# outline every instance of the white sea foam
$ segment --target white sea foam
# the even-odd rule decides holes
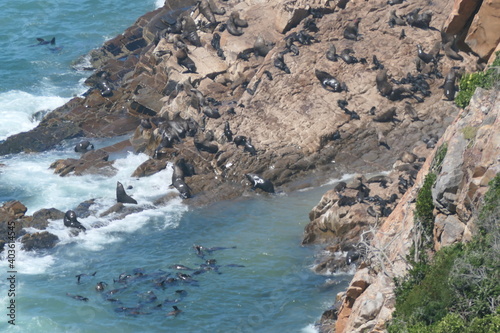
[[[312,324],[307,325],[306,327],[302,328],[301,333],[319,333],[319,330]]]
[[[9,92],[0,93],[0,119],[2,120],[0,123],[0,140],[4,140],[9,136],[17,133],[30,130],[38,125],[39,121],[33,119],[33,115],[38,112],[52,110],[66,103],[69,99],[56,96],[38,96],[22,91],[14,90]]]
[[[92,175],[60,177],[54,174],[54,170],[47,168],[55,159],[80,156],[70,149],[37,154],[20,154],[4,161],[6,165],[0,174],[0,181],[9,188],[19,188],[19,192],[25,192],[25,200],[19,200],[28,207],[27,215],[31,215],[39,209],[52,207],[64,211],[76,208],[81,202],[95,198],[95,204],[91,206],[92,214],[86,218],[77,218],[88,230],[75,236],[72,231],[64,226],[61,220],[51,220],[46,230],[59,238],[58,246],[64,246],[74,242],[77,248],[88,251],[101,251],[109,244],[122,241],[122,233],[134,233],[147,223],[152,223],[154,228],[163,229],[175,227],[178,221],[187,208],[180,199],[173,199],[166,205],[158,207],[153,204],[159,198],[176,190],[170,188],[172,170],[170,166],[154,175],[142,178],[129,177],[137,167],[149,158],[147,155],[129,153],[125,156],[115,160],[114,165],[118,172],[112,177]],[[52,255],[42,255],[21,250],[21,244],[16,244],[17,253],[16,264],[20,273],[27,274],[39,274],[44,272],[56,262]],[[99,216],[116,203],[116,184],[118,180],[123,184],[127,193],[138,201],[137,205],[124,204],[127,206],[140,208],[139,212],[133,213],[121,218],[117,212],[104,217]],[[39,232],[36,228],[26,228],[27,233]],[[82,251],[75,249],[75,254]]]
[[[155,8],[159,8],[164,6],[165,2],[165,0],[156,0],[155,4]]]

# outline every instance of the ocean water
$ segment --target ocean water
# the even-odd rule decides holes
[[[15,243],[15,297],[9,296],[9,264],[5,252],[0,255],[0,331],[15,332],[315,332],[314,323],[331,304],[337,292],[344,290],[352,275],[345,274],[317,275],[311,271],[318,249],[299,246],[309,211],[332,185],[291,193],[268,196],[251,193],[237,199],[195,208],[177,198],[175,190],[170,188],[171,168],[149,177],[137,179],[130,176],[135,168],[149,158],[143,154],[124,153],[110,156],[115,161],[116,175],[110,176],[58,177],[48,166],[57,159],[79,156],[72,149],[79,140],[71,140],[51,151],[34,154],[19,154],[0,157],[0,204],[10,200],[18,200],[28,207],[28,216],[42,208],[73,209],[84,200],[95,199],[91,216],[78,218],[88,231],[73,236],[60,220],[51,221],[47,229],[61,240],[53,250],[26,253],[19,243]],[[0,37],[6,48],[0,55],[0,140],[36,126],[39,120],[36,114],[50,111],[86,89],[81,82],[91,73],[74,66],[87,53],[121,32],[143,14],[161,5],[164,1],[86,0],[79,1],[47,0],[37,1],[8,2],[0,12],[4,29]],[[122,218],[114,214],[103,217],[99,216],[115,203],[116,181],[121,182],[138,202],[139,211]],[[10,325],[7,306],[13,298],[16,305],[16,325]],[[91,140],[98,149],[124,138]],[[48,40],[56,36],[56,45],[37,45],[36,37]],[[171,193],[171,200],[161,206],[154,202]],[[95,291],[95,285],[101,281],[106,283],[104,292]],[[173,304],[183,312],[169,317]],[[190,274],[191,280],[180,280],[177,273]],[[202,256],[192,246],[196,244],[205,247]],[[173,265],[185,265],[191,270],[176,270]],[[206,266],[210,258],[217,261]]]

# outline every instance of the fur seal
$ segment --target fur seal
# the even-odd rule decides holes
[[[378,122],[389,122],[394,121],[394,117],[396,116],[396,112],[397,108],[395,107],[391,107],[386,111],[379,115],[374,118],[373,117],[373,121]]]
[[[292,55],[297,56],[298,56],[300,52],[299,47],[292,43],[295,41],[292,39],[288,39],[287,38],[285,47],[286,51],[292,53]]]
[[[165,314],[168,316],[176,316],[183,311],[178,308],[178,307],[174,305],[175,306],[172,306],[174,310],[169,312],[170,313]]]
[[[55,45],[55,42],[56,38],[54,37],[49,41],[44,40],[46,39],[40,38],[36,38],[38,42],[39,43],[31,46],[47,45],[49,44],[51,45]]]
[[[80,229],[84,231],[86,231],[86,229],[77,219],[76,213],[72,210],[68,210],[65,214],[63,220],[65,226],[68,227]]]
[[[413,106],[408,102],[405,102],[405,106],[404,110],[407,115],[413,120],[411,121],[419,121],[420,119],[417,112]]]
[[[254,49],[254,54],[259,55],[257,56],[265,57],[274,46],[274,45],[266,43],[262,36],[258,36],[255,41],[253,49]]]
[[[344,90],[347,90],[344,83],[340,83],[340,81],[339,81],[331,75],[329,73],[315,69],[315,74],[324,89],[335,92],[340,92]]]
[[[233,142],[235,143],[237,147],[241,145],[243,145],[244,146],[247,140],[248,139],[244,136],[239,135],[235,137],[234,136]]]
[[[283,53],[280,52],[275,56],[274,63],[273,63],[275,67],[285,72],[286,74],[290,74],[291,73],[289,68],[284,61],[284,57]]]
[[[233,140],[233,134],[230,128],[229,122],[227,121],[226,120],[224,127],[224,135],[226,138],[228,142],[234,141]]]
[[[272,183],[268,180],[266,180],[262,178],[255,174],[249,173],[245,174],[246,178],[251,182],[253,190],[257,188],[269,193],[274,193],[274,187]]]
[[[199,37],[197,33],[197,26],[195,22],[191,16],[187,14],[182,16],[180,20],[182,31],[181,36],[188,41],[193,45],[197,47],[201,47],[202,45]]]
[[[401,18],[396,14],[396,10],[392,10],[391,9],[388,23],[391,28],[392,28],[397,25],[400,26],[406,26],[406,21],[402,18]]]
[[[89,150],[93,150],[95,146],[88,141],[86,140],[77,144],[74,149],[75,152],[83,153],[88,151]]]
[[[443,49],[445,53],[446,56],[450,59],[454,60],[463,61],[464,58],[453,49],[453,42],[450,42],[443,45]]]
[[[249,139],[245,141],[244,147],[244,151],[245,151],[251,154],[250,155],[254,156],[258,153],[257,152],[255,148],[252,144],[250,139]]]
[[[187,52],[187,48],[181,48],[176,51],[175,55],[177,59],[177,63],[181,66],[185,68],[186,68],[188,73],[196,73],[197,69],[195,64],[193,60],[188,56]]]
[[[204,17],[212,24],[216,24],[217,22],[215,18],[215,16],[212,10],[208,1],[206,0],[198,0],[199,10]]]
[[[204,106],[202,111],[204,115],[208,117],[208,118],[217,119],[221,117],[220,113],[219,113],[218,109],[214,108],[209,107],[211,106],[205,105],[207,106]]]
[[[340,57],[347,64],[352,64],[357,63],[359,62],[357,58],[351,54],[355,53],[354,52],[352,49],[348,48],[346,48],[341,52]]]
[[[448,101],[453,101],[455,97],[456,89],[455,83],[456,77],[456,73],[454,69],[455,68],[451,68],[445,78],[444,85],[443,83],[444,94]]]
[[[356,18],[356,19],[348,24],[344,30],[343,34],[344,38],[356,41],[358,40],[358,35],[359,37],[358,30],[359,23],[361,20],[361,18]]]
[[[375,70],[384,69],[384,65],[380,63],[377,57],[375,56],[377,55],[373,55],[372,57],[373,67],[370,69]]]
[[[98,282],[95,287],[96,291],[104,291],[104,290],[107,285],[107,284],[108,283],[100,281],[102,282]]]
[[[417,43],[418,58],[425,62],[427,64],[431,62],[436,62],[436,59],[432,54],[424,52],[421,45]]]
[[[226,22],[226,27],[228,32],[233,35],[236,36],[240,36],[243,34],[243,30],[239,28],[241,28],[248,27],[248,23],[244,20],[240,19],[239,14],[238,12],[234,11],[230,14],[230,16]]]
[[[326,53],[326,58],[331,61],[336,62],[338,58],[338,55],[336,53],[336,48],[334,44],[330,44],[330,46],[327,52]]]
[[[182,169],[178,164],[174,164],[173,167],[172,181],[172,185],[180,192],[180,196],[184,199],[191,198],[192,196],[191,190],[189,186],[185,183],[184,178],[184,173]]]
[[[210,140],[197,141],[195,138],[194,143],[195,147],[200,151],[204,151],[213,154],[217,153],[219,150],[218,146],[216,143],[212,143],[208,141]]]
[[[425,30],[429,28],[433,13],[429,11],[423,12],[425,13],[420,14],[420,8],[418,8],[405,15],[405,19],[409,26],[416,27],[420,28]]]
[[[120,182],[117,182],[116,192],[117,202],[120,203],[126,203],[137,204],[137,201],[128,195],[127,195],[123,186]]]
[[[352,251],[348,251],[346,255],[346,264],[349,265],[359,259],[360,256],[359,253],[356,252],[351,250]]]

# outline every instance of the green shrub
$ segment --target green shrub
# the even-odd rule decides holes
[[[496,333],[500,332],[500,314],[496,314],[488,315],[481,318],[474,318],[471,322],[469,326],[464,332],[469,333]]]
[[[433,237],[434,220],[433,211],[434,207],[431,190],[436,180],[437,176],[433,173],[429,173],[425,178],[424,183],[417,196],[416,203],[415,213],[415,217],[422,225],[423,229],[423,233],[422,238],[426,246],[431,245]]]
[[[447,143],[443,143],[437,150],[433,160],[430,168],[433,173],[438,173],[440,172],[440,168],[442,164],[447,153],[447,149],[448,147]]]
[[[466,327],[466,322],[458,315],[453,313],[449,313],[444,317],[434,326],[433,333],[463,333]]]
[[[480,87],[486,89],[490,89],[500,81],[500,72],[497,67],[500,66],[500,50],[496,54],[496,58],[490,67],[486,71],[482,72],[471,73],[463,75],[459,83],[459,91],[456,96],[455,101],[456,105],[464,109],[469,104],[472,97],[477,87]]]

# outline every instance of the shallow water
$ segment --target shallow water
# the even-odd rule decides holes
[[[311,332],[324,309],[330,306],[337,292],[345,288],[351,275],[316,276],[311,270],[317,249],[300,246],[303,229],[307,223],[309,211],[332,185],[293,193],[270,196],[249,192],[243,197],[196,209],[176,197],[163,206],[155,205],[156,200],[176,190],[170,188],[171,168],[150,177],[138,179],[130,177],[134,169],[149,157],[142,154],[123,153],[112,155],[117,173],[113,176],[58,177],[49,167],[57,158],[79,158],[72,148],[80,140],[71,140],[48,152],[33,154],[19,154],[0,157],[0,203],[17,199],[28,207],[28,216],[43,208],[56,208],[64,212],[89,199],[95,199],[91,216],[78,218],[88,231],[75,236],[64,226],[62,220],[51,221],[48,230],[61,240],[54,249],[36,253],[24,252],[16,242],[16,326],[9,325],[6,306],[11,299],[7,292],[8,263],[5,252],[1,255],[0,303],[3,310],[0,331],[17,332],[278,332]],[[1,40],[7,47],[0,55],[0,120],[0,141],[17,132],[29,130],[37,125],[36,112],[52,110],[86,89],[82,82],[91,73],[71,67],[76,60],[122,31],[142,15],[164,1],[84,0],[77,3],[66,0],[7,2],[0,13],[5,28]],[[114,204],[116,181],[121,181],[142,210],[119,220],[116,215],[98,217]],[[180,272],[190,274],[197,282],[158,285],[166,276],[177,277],[173,264],[181,264],[194,269]],[[209,247],[227,247],[200,257],[193,248],[194,243]],[[203,274],[194,274],[207,259],[216,259],[216,266]],[[92,141],[97,148],[104,147],[124,138]],[[56,35],[56,45],[35,45],[38,37],[49,40]],[[173,304],[183,311],[177,317],[167,316]],[[104,293],[97,292],[94,287],[100,280],[108,284]],[[114,282],[123,273],[131,274],[125,281]],[[72,298],[67,293],[89,298],[85,301]],[[177,294],[175,290],[186,290],[186,295]],[[84,273],[79,284],[75,276]],[[105,293],[118,288],[112,296]]]

